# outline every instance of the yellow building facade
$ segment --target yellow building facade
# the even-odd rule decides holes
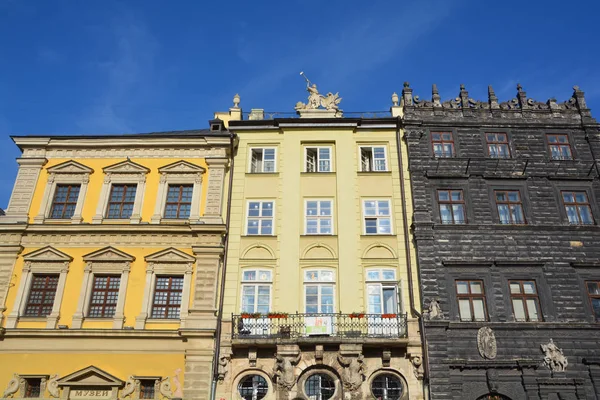
[[[223,303],[223,328],[220,345],[217,399],[423,399],[423,374],[416,261],[408,226],[412,209],[406,149],[397,139],[401,137],[400,108],[397,103],[382,117],[345,116],[337,107],[338,97],[319,95],[315,87],[309,87],[309,103],[295,106],[300,117],[269,115],[259,108],[245,115],[240,108],[238,96],[229,112],[215,113],[239,139],[233,176],[229,240]]]
[[[22,151],[17,177],[6,215],[0,218],[0,302],[2,312],[0,336],[0,385],[4,397],[25,398],[97,399],[159,399],[172,398],[209,399],[218,302],[218,280],[223,260],[223,239],[226,227],[223,215],[226,206],[229,165],[234,139],[219,121],[211,121],[210,129],[203,130],[114,136],[29,136],[12,138]]]

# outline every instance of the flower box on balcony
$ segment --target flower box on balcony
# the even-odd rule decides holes
[[[267,318],[274,319],[287,318],[288,316],[288,314],[287,313],[275,312],[269,312],[267,316],[269,317]]]
[[[360,313],[354,312],[348,315],[350,316],[348,317],[353,318],[364,318],[365,314],[366,313]]]
[[[245,319],[252,318],[260,318],[261,316],[261,314],[259,313],[242,313],[241,316],[241,318]]]
[[[381,318],[388,318],[386,319],[396,318],[397,316],[397,314],[381,314]]]

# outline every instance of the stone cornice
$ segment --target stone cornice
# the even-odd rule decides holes
[[[62,330],[56,329],[4,329],[3,339],[7,340],[11,338],[101,338],[115,338],[132,339],[132,340],[144,338],[151,339],[155,338],[162,339],[177,339],[181,340],[185,337],[189,336],[204,337],[214,337],[214,329],[158,330],[145,330],[123,329],[116,330],[112,329],[84,329],[72,330],[66,329]]]
[[[476,359],[478,360],[464,359],[448,359],[441,362],[448,364],[450,368],[469,369],[507,368],[536,368],[540,366],[543,360],[541,359],[525,359],[503,360],[484,360]]]
[[[46,223],[44,224],[31,224],[26,226],[25,233],[41,233],[64,234],[76,234],[80,233],[91,234],[97,234],[116,233],[120,234],[137,233],[194,233],[198,234],[202,233],[217,234],[225,233],[225,224],[196,224],[186,225],[148,224],[54,224]]]

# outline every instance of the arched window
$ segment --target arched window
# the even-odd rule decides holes
[[[491,394],[491,393],[480,397],[476,400],[511,400],[511,399],[505,396],[498,394]]]
[[[381,374],[375,377],[372,382],[371,387],[372,392],[374,397],[379,400],[398,400],[402,397],[404,390],[401,380],[395,375],[387,373],[388,374]]]
[[[335,392],[335,383],[333,379],[329,375],[322,373],[317,373],[312,375],[306,380],[305,385],[305,391],[310,400],[328,400],[332,398]]]
[[[259,375],[248,375],[240,381],[238,387],[238,391],[241,397],[245,400],[258,400],[263,399],[266,395],[268,391],[268,384],[265,378]]]

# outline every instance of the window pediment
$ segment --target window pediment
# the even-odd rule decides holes
[[[48,173],[55,174],[90,174],[94,172],[94,170],[82,164],[72,160],[70,160],[54,166],[47,169]]]
[[[135,259],[135,257],[128,254],[115,248],[109,246],[104,248],[85,255],[83,257],[84,262],[133,262]]]
[[[72,261],[72,257],[50,246],[47,246],[24,255],[23,257],[25,261],[34,262],[46,262],[44,263],[53,262],[68,262]]]
[[[146,174],[150,172],[150,169],[132,161],[128,159],[127,160],[108,166],[102,169],[105,174],[139,174],[141,173]]]
[[[158,171],[162,174],[198,174],[196,173],[202,174],[206,172],[205,168],[189,162],[182,160],[167,165],[159,168]]]
[[[57,382],[59,386],[79,386],[102,387],[119,387],[123,386],[124,382],[116,377],[94,366],[90,366],[70,374],[58,380]]]
[[[169,248],[164,250],[151,254],[145,257],[146,262],[151,263],[193,263],[196,261],[195,257],[191,256],[188,254],[174,248]]]

